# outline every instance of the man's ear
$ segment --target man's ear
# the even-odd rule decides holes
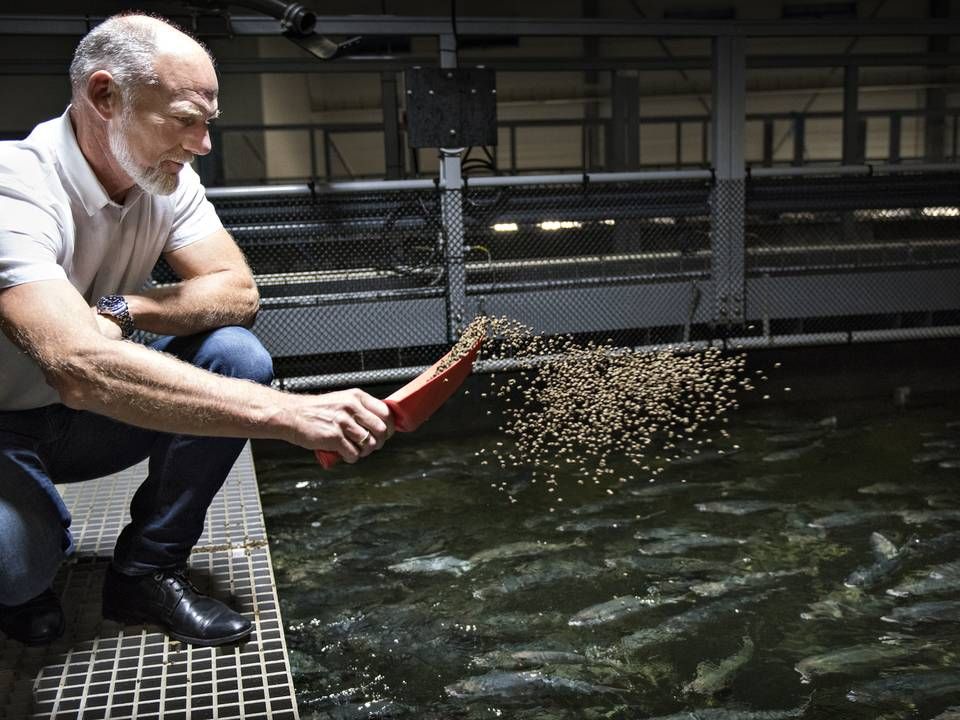
[[[88,80],[86,91],[86,98],[102,120],[110,120],[120,112],[121,104],[120,92],[111,74],[103,69],[93,73]]]

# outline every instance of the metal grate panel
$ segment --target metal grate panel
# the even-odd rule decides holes
[[[264,718],[294,720],[298,717],[270,558],[250,451],[248,445],[210,509],[204,533],[190,557],[191,577],[200,589],[228,602],[254,622],[254,633],[246,643],[218,648],[197,648],[173,641],[153,627],[122,626],[102,619],[100,612],[102,583],[117,534],[127,521],[129,501],[146,472],[145,463],[113,476],[59,488],[73,513],[77,554],[59,573],[54,586],[63,603],[67,619],[66,637],[46,648],[27,648],[13,641],[0,640],[0,718],[152,718],[168,720],[199,720],[205,718]]]

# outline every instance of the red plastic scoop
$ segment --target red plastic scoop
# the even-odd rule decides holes
[[[429,368],[384,400],[390,409],[397,431],[410,432],[416,429],[432,415],[460,386],[469,375],[483,339],[482,335],[465,354],[440,373],[436,373],[439,367],[449,362],[452,350],[441,358]],[[316,450],[315,454],[318,461],[325,469],[329,469],[341,459],[338,453],[332,451]]]

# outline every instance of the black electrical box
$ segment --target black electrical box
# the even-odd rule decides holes
[[[497,140],[495,71],[488,69],[477,68],[465,69],[444,69],[415,67],[405,72],[408,143],[412,148],[447,148],[497,145]]]

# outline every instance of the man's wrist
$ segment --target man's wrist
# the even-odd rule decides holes
[[[135,330],[134,322],[127,302],[125,297],[121,295],[107,295],[102,297],[97,301],[96,308],[98,314],[110,318],[118,324],[121,330],[122,337],[125,339],[130,337]]]

